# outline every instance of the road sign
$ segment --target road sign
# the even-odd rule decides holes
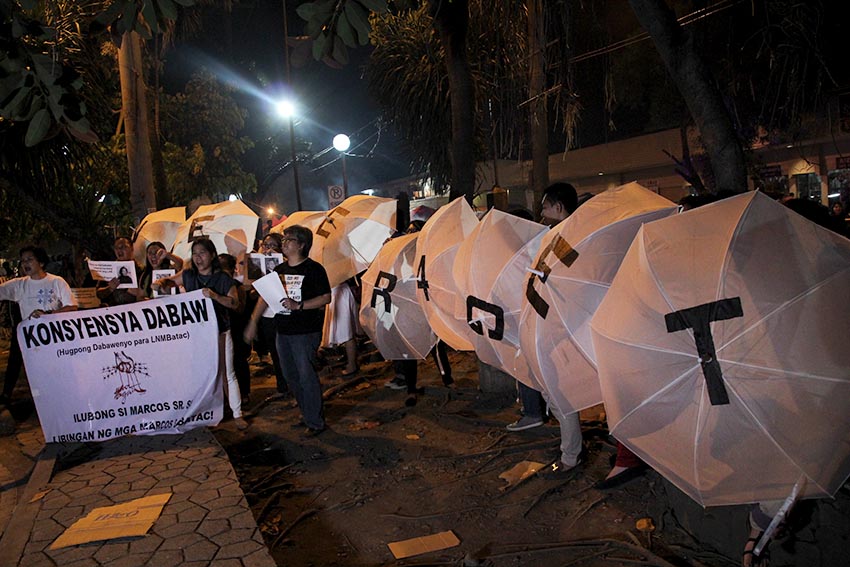
[[[328,188],[328,208],[330,209],[335,207],[341,203],[345,198],[344,190],[342,186],[336,185],[329,185]]]

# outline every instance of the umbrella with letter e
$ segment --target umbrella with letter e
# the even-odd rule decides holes
[[[565,415],[601,403],[602,399],[591,336],[590,320],[608,290],[624,256],[641,225],[677,213],[678,205],[635,183],[631,183],[602,192],[591,198],[566,219],[554,227],[544,236],[531,273],[526,276],[522,314],[520,318],[520,348],[516,367],[522,367],[520,359],[524,358],[534,376],[545,386],[549,403],[554,403]]]
[[[145,265],[147,246],[154,242],[161,242],[167,250],[171,249],[176,239],[179,226],[186,221],[185,207],[173,207],[149,213],[135,230],[132,238],[134,245],[134,256],[137,263],[143,266]]]
[[[784,499],[797,485],[801,498],[831,496],[850,473],[850,349],[845,348],[850,326],[850,306],[841,299],[850,285],[850,241],[818,226],[761,193],[750,192],[642,226],[591,323],[603,397],[612,434],[685,493],[704,506]]]
[[[207,237],[213,242],[219,254],[227,253],[237,257],[252,249],[256,234],[259,218],[243,201],[236,200],[201,206],[179,227],[173,253],[187,260],[191,257],[191,243],[201,237]]]
[[[394,239],[385,244],[362,278],[362,302],[360,312],[361,325],[385,359],[392,360],[425,358],[436,343],[436,338],[427,321],[416,296],[417,282],[413,264],[418,234],[407,234]]]
[[[339,205],[329,211],[316,229],[313,246],[317,249],[315,258],[325,267],[332,288],[366,269],[377,255],[386,240],[395,232],[396,212],[396,200],[362,195],[356,195],[348,198]]]
[[[479,222],[473,210],[464,198],[457,198],[453,202],[438,209],[428,220],[419,233],[416,246],[416,257],[414,263],[417,276],[417,296],[431,327],[439,338],[456,350],[473,350],[473,346],[466,336],[469,330],[466,321],[466,308],[464,299],[459,292],[452,273],[454,260],[461,243],[469,236]]]
[[[467,322],[466,337],[472,344],[480,360],[514,376],[514,361],[519,344],[519,321],[526,276],[548,227],[492,208],[459,247],[453,265],[453,275],[464,302]],[[532,381],[528,386],[537,387]]]

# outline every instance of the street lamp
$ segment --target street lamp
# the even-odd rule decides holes
[[[344,134],[338,134],[333,139],[333,147],[340,152],[342,160],[343,185],[344,195],[347,199],[348,193],[348,184],[346,166],[346,152],[350,146],[350,140],[348,136]]]
[[[282,117],[288,120],[289,130],[291,157],[293,176],[296,198],[297,210],[302,210],[302,206],[299,176],[297,166],[293,118],[295,113],[295,106],[292,101],[284,99],[275,104],[276,111]]]

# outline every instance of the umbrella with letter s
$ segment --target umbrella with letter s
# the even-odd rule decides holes
[[[526,276],[548,227],[492,208],[459,247],[453,265],[453,275],[464,302],[467,325],[465,336],[472,344],[480,360],[509,374],[516,375],[514,362],[519,344],[519,319]],[[527,385],[539,389],[535,382],[531,381]],[[525,382],[529,377],[515,376]]]
[[[588,200],[566,219],[551,229],[544,237],[523,291],[523,306],[520,321],[520,350],[518,354],[517,368],[527,364],[534,375],[546,387],[548,402],[556,404],[565,415],[600,403],[602,399],[591,336],[590,320],[608,290],[624,256],[641,225],[676,213],[679,206],[634,182],[601,193]]]
[[[818,226],[762,194],[750,192],[642,226],[591,323],[603,396],[612,434],[685,493],[704,506],[784,499],[798,487],[800,498],[831,496],[850,474],[850,349],[845,348],[850,326],[850,308],[846,301],[835,301],[850,287],[850,241]]]
[[[137,263],[144,267],[145,263],[147,246],[154,242],[161,242],[167,251],[171,249],[176,239],[179,226],[186,221],[185,207],[172,207],[147,214],[134,232],[132,238],[134,245],[134,257]]]
[[[219,254],[227,253],[237,257],[252,249],[256,234],[259,217],[246,205],[240,200],[222,202],[210,205],[202,205],[179,227],[173,249],[173,253],[182,258],[187,259],[191,257],[191,243],[201,237],[207,237],[213,242]]]
[[[413,262],[415,255],[418,234],[408,234],[396,238],[385,244],[362,278],[362,302],[360,312],[361,325],[385,359],[392,360],[425,358],[436,343],[436,337],[430,327],[416,296],[417,283]]]
[[[414,263],[417,277],[417,296],[429,323],[438,337],[455,350],[473,350],[473,344],[465,337],[469,331],[466,321],[466,308],[464,299],[459,292],[452,271],[455,258],[460,245],[471,233],[478,224],[478,219],[465,198],[457,198],[453,202],[438,209],[428,220],[419,233],[416,246],[416,255]]]

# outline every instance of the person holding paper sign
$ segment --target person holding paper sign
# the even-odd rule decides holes
[[[219,377],[226,380],[228,402],[238,429],[245,429],[249,426],[242,416],[241,403],[241,394],[233,363],[233,342],[230,330],[229,310],[237,309],[239,302],[237,282],[224,272],[221,268],[215,245],[209,238],[203,237],[193,241],[190,267],[171,277],[158,280],[151,285],[153,289],[167,289],[175,285],[182,286],[187,292],[202,289],[204,296],[212,300],[218,325],[219,335]]]
[[[47,273],[44,269],[49,260],[47,253],[42,247],[27,246],[20,250],[21,268],[23,275],[0,284],[0,300],[16,301],[20,307],[22,319],[37,318],[43,315],[77,310],[77,306],[67,282],[60,277]],[[6,404],[12,394],[20,372],[20,364],[15,365],[14,360],[20,360],[21,354],[17,340],[17,334],[13,334],[10,346],[9,362],[4,382],[3,392],[0,396],[0,404]]]
[[[98,282],[97,291],[97,297],[105,304],[111,306],[121,305],[131,303],[145,298],[145,294],[143,290],[138,288],[120,289],[118,286],[122,283],[120,277],[115,277],[107,282]],[[116,257],[116,261],[134,261],[133,242],[128,236],[119,236],[114,240],[113,249]],[[138,282],[138,279],[140,270],[134,262]]]
[[[321,265],[308,257],[313,240],[313,233],[304,226],[294,225],[284,229],[282,250],[288,261],[274,268],[281,278],[285,296],[280,302],[285,312],[275,315],[277,347],[281,365],[286,371],[284,376],[299,405],[308,436],[316,435],[325,430],[321,384],[315,370],[316,355],[322,336],[325,306],[331,302],[331,291],[326,271]],[[257,333],[257,324],[267,306],[266,301],[260,298],[245,331],[246,342],[254,339]]]
[[[153,270],[173,269],[177,272],[181,271],[184,263],[182,259],[166,250],[164,244],[158,241],[154,241],[149,244],[146,249],[146,263],[144,268],[139,277],[139,286],[145,293],[145,297],[152,297]]]

